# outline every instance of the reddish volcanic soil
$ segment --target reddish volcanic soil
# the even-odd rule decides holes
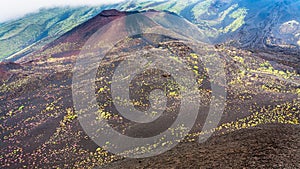
[[[11,62],[0,62],[0,84],[5,81],[9,80],[9,79],[13,73],[11,72],[16,69],[21,69],[22,66],[20,64]]]
[[[143,159],[129,159],[116,162],[106,166],[104,168],[110,169],[129,168],[133,169],[160,168],[240,168],[294,168],[300,168],[300,164],[299,160],[300,156],[300,126],[287,125],[281,124],[271,124],[259,126],[254,128],[244,129],[223,135],[215,136],[211,138],[206,142],[202,144],[196,143],[184,143],[179,145],[175,148],[163,154],[154,157]]]

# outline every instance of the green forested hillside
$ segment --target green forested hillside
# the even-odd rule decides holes
[[[97,7],[58,8],[48,9],[44,9],[37,13],[28,15],[20,19],[0,24],[0,61],[12,55],[19,56],[13,58],[18,58],[38,49],[49,42],[96,15],[104,9],[115,9],[125,11],[147,10],[151,9],[169,11],[173,12],[187,19],[197,25],[201,29],[205,31],[212,41],[216,43],[234,41],[238,44],[253,48],[272,47],[276,46],[286,48],[299,48],[300,44],[300,22],[299,18],[300,12],[300,0],[259,0],[255,1],[247,0],[168,0],[126,0],[128,1],[113,5]]]
[[[36,43],[41,41],[45,44],[58,37],[64,33],[70,30],[76,26],[84,22],[99,13],[102,9],[102,7],[84,7],[72,8],[69,7],[65,8],[42,9],[39,13],[30,14],[22,18],[17,20],[4,23],[0,24],[0,60],[1,60],[23,49],[30,47]],[[38,45],[34,47],[40,47]]]

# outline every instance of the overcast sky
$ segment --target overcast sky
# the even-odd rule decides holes
[[[95,6],[103,4],[108,4],[120,2],[125,0],[0,0],[1,4],[0,9],[0,22],[2,22],[7,21],[12,19],[16,19],[25,15],[29,13],[36,12],[41,8],[47,8],[61,6],[82,6],[86,5],[91,6]]]

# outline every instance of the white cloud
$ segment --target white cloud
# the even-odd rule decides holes
[[[47,8],[63,6],[82,6],[86,5],[91,6],[95,6],[103,4],[111,4],[120,2],[126,0],[0,0],[0,5],[1,3],[0,10],[0,22],[8,21],[9,20],[18,18],[24,16],[24,15],[29,13],[36,12],[41,8]]]

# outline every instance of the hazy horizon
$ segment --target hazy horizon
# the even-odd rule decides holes
[[[33,13],[39,12],[40,9],[59,7],[70,7],[91,6],[97,6],[105,4],[112,4],[122,2],[126,0],[116,0],[112,1],[98,0],[84,0],[86,1],[78,0],[54,0],[50,1],[36,0],[29,0],[23,1],[15,0],[11,0],[3,3],[0,7],[0,23],[6,22],[12,20],[18,19],[28,14]]]

